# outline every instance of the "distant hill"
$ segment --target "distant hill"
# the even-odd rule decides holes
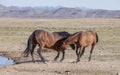
[[[75,8],[59,7],[22,7],[12,6],[8,7],[1,5],[0,6],[0,18],[4,17],[8,18],[6,17],[13,18],[120,18],[120,10],[115,10],[117,11],[113,10],[110,10],[96,9],[80,8]]]

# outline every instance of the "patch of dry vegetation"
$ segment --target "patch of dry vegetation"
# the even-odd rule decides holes
[[[29,36],[34,30],[39,29],[45,30],[49,32],[60,31],[67,31],[71,33],[84,30],[92,30],[97,32],[99,36],[99,41],[95,48],[93,52],[92,61],[93,59],[92,63],[84,62],[88,60],[89,52],[89,46],[86,50],[84,55],[81,60],[83,62],[81,62],[77,64],[72,64],[67,61],[75,60],[76,58],[75,52],[70,50],[67,50],[66,53],[66,57],[65,62],[61,63],[53,63],[51,62],[46,65],[47,64],[37,64],[29,63],[31,64],[26,63],[20,64],[22,65],[17,65],[12,67],[17,72],[23,72],[20,74],[28,74],[25,72],[31,72],[34,74],[39,74],[39,71],[44,74],[55,75],[53,74],[62,75],[66,75],[70,70],[71,75],[77,75],[81,74],[86,75],[105,75],[116,74],[116,71],[117,73],[120,66],[120,64],[118,63],[120,60],[120,46],[119,48],[120,42],[120,19],[0,19],[0,51],[5,52],[3,51],[7,51],[10,53],[6,54],[12,57],[13,53],[14,54],[13,58],[17,57],[16,58],[20,57],[20,53],[24,50],[26,46],[27,40]],[[56,54],[55,52],[45,52],[47,53],[42,53],[45,58],[49,60],[53,60],[53,59]],[[36,65],[34,68],[34,69],[28,67],[31,65]],[[27,67],[25,68],[23,67],[19,68],[17,68],[23,65]],[[31,57],[30,57],[26,60],[31,60]],[[36,60],[38,60],[38,58],[36,55]],[[93,66],[94,64],[95,66],[95,67]],[[84,67],[88,66],[87,67],[87,68]],[[117,62],[112,62],[115,61]],[[45,68],[48,67],[47,69]],[[92,70],[91,68],[92,66]]]

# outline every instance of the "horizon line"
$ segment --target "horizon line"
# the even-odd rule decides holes
[[[31,8],[35,8],[44,7],[48,7],[49,8],[50,7],[55,8],[59,7],[57,8],[78,8],[82,9],[95,10],[107,10],[120,11],[116,9],[108,9],[96,8],[83,7],[75,7],[63,6],[57,5],[59,6],[21,6],[17,5],[19,6],[15,5],[8,5],[0,4],[0,6],[9,7],[19,7],[24,8],[24,7],[28,8],[26,7]]]

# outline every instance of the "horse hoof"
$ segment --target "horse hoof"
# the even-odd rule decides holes
[[[61,63],[63,60],[60,60]]]
[[[76,63],[80,62],[80,60],[77,60]]]
[[[35,60],[31,61],[34,63],[35,63]]]
[[[57,61],[57,59],[54,59],[54,61]]]
[[[41,60],[42,62],[46,64],[48,61],[49,60]]]
[[[89,63],[91,60],[88,60]]]

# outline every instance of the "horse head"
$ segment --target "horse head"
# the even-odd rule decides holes
[[[74,51],[76,47],[75,48],[75,44],[70,44],[70,46]]]

